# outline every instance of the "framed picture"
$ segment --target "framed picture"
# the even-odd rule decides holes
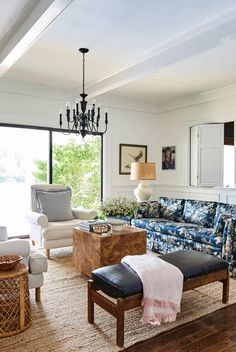
[[[176,168],[176,147],[174,146],[165,146],[167,147],[162,147],[162,170],[172,170]]]
[[[147,162],[147,146],[145,145],[124,144],[123,144],[119,144],[119,174],[124,175],[130,175],[131,171],[131,163],[134,162]]]

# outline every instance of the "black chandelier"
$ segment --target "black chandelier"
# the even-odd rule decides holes
[[[66,105],[66,119],[67,127],[63,129],[63,114],[60,110],[59,117],[59,122],[60,130],[65,134],[69,134],[72,132],[76,132],[84,138],[87,134],[94,135],[99,134],[103,134],[107,131],[108,119],[108,114],[109,113],[105,112],[105,117],[104,121],[105,125],[105,129],[103,131],[99,131],[100,115],[100,106],[97,107],[97,116],[95,112],[96,107],[94,102],[91,107],[91,108],[87,110],[87,103],[86,99],[87,95],[84,91],[85,81],[85,54],[90,50],[86,48],[80,48],[79,50],[83,55],[83,93],[80,95],[82,99],[80,102],[77,100],[72,108],[68,102]],[[78,108],[80,103],[80,109]]]

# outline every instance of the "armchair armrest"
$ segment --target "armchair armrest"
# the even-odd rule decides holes
[[[31,248],[29,256],[29,272],[32,274],[40,274],[43,272],[47,272],[48,266],[47,257],[43,254],[41,253],[37,250],[33,248]]]
[[[74,217],[78,219],[85,220],[90,220],[94,219],[98,215],[96,210],[92,209],[83,209],[77,208],[73,208],[71,209]]]
[[[0,243],[0,255],[6,255],[17,254],[22,256],[23,257],[28,257],[30,252],[30,245],[28,240],[20,239],[11,239]]]
[[[32,224],[38,225],[44,228],[48,225],[48,217],[45,215],[40,213],[34,212],[30,212],[26,215],[26,219]]]

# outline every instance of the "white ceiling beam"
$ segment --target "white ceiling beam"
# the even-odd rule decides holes
[[[17,23],[3,40],[0,44],[0,78],[4,75],[10,67],[16,63],[23,55],[39,38],[48,27],[73,0],[37,0],[29,2],[29,7],[25,9],[27,17],[25,11],[24,13]],[[34,5],[32,9],[32,4]]]
[[[234,39],[236,35],[236,9],[235,9],[197,28],[153,50],[146,56],[138,59],[98,79],[97,81],[87,85],[86,89],[89,95],[88,98],[92,98],[123,86],[147,75],[155,73],[164,67],[181,61],[197,55],[209,50],[215,48],[228,40]],[[73,94],[77,96],[80,89],[76,89]]]

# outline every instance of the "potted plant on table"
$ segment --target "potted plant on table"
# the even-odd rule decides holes
[[[119,197],[117,198],[109,198],[103,201],[101,204],[99,209],[101,213],[104,217],[110,218],[114,218],[123,220],[129,223],[131,218],[134,216],[137,211],[138,207],[138,203],[136,201],[127,199],[126,197]]]

